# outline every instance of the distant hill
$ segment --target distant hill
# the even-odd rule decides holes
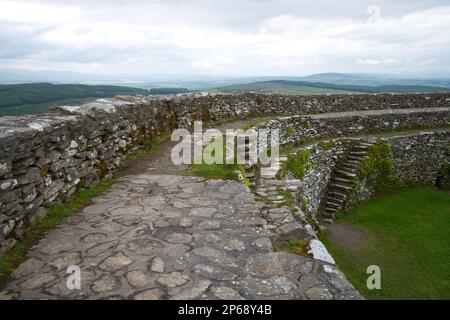
[[[320,82],[344,85],[383,86],[381,85],[405,85],[409,86],[412,85],[438,87],[445,87],[450,88],[450,78],[443,78],[435,77],[431,78],[427,77],[414,78],[410,78],[402,76],[385,74],[350,73],[320,73],[301,77],[297,77],[294,79],[281,79],[284,80],[305,81],[312,82]]]
[[[450,88],[450,75],[446,74],[438,75],[404,75],[373,73],[344,73],[332,72],[320,73],[303,76],[272,75],[268,76],[244,76],[236,77],[216,75],[189,75],[139,74],[105,74],[47,70],[37,71],[6,68],[0,68],[0,84],[42,83],[65,84],[108,85],[113,85],[147,89],[158,88],[186,88],[190,90],[206,90],[231,85],[279,80],[317,82],[345,85],[372,86],[393,85],[412,85]]]
[[[332,93],[350,93],[351,91],[347,90],[330,88],[331,85],[323,88],[315,86],[311,86],[309,82],[301,82],[281,80],[276,80],[274,81],[269,81],[257,82],[245,84],[237,84],[220,87],[215,89],[220,92],[276,92],[280,93],[301,94],[309,94]]]
[[[64,84],[58,85],[46,83],[34,83],[30,84],[0,85],[0,116],[5,115],[15,115],[46,112],[49,106],[53,105],[57,102],[60,104],[73,104],[91,98],[112,97],[116,95],[134,95],[138,94],[147,95],[148,91],[144,89],[117,86],[99,85],[98,86],[71,84]]]
[[[169,88],[164,87],[160,88],[153,88],[149,89],[149,94],[152,95],[163,95],[174,94],[185,93],[189,92],[189,90],[185,88]]]
[[[141,94],[145,95],[148,94],[148,90],[127,87],[100,85],[97,86],[72,84],[64,84],[58,85],[46,83],[31,83],[33,84],[0,85],[0,107],[10,107],[28,104],[40,103],[66,99],[93,97],[112,97],[121,94],[127,94],[132,95]]]
[[[230,85],[217,88],[216,90],[220,92],[273,92],[297,94],[346,93],[418,93],[441,92],[450,92],[450,88],[430,86],[414,85],[388,85],[374,86],[358,85],[338,84],[319,82],[298,81],[278,80],[274,80],[272,81],[254,82],[254,83]]]

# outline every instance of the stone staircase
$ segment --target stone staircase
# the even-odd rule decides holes
[[[350,150],[342,160],[336,165],[331,174],[331,178],[327,188],[327,192],[322,205],[322,218],[323,222],[330,223],[334,221],[337,212],[344,208],[349,192],[351,191],[355,184],[357,173],[362,162],[366,156],[370,147],[375,143],[368,140],[359,140]]]

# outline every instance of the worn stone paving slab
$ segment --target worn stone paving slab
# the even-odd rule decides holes
[[[244,185],[233,181],[207,180],[197,177],[141,174],[123,178],[76,216],[67,219],[29,251],[27,260],[13,272],[5,290],[0,293],[0,299],[264,299],[357,299],[362,298],[337,268],[322,261],[282,252],[272,252],[269,238],[272,234],[266,227],[266,220],[262,219],[252,194]],[[81,289],[68,289],[66,283],[70,278],[66,268],[73,265],[81,268]]]

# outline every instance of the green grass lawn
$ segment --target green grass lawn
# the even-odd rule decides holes
[[[334,257],[338,265],[347,277],[364,296],[369,299],[450,299],[450,194],[439,191],[433,187],[418,187],[413,189],[408,189],[392,195],[382,196],[372,199],[350,214],[340,217],[337,222],[347,223],[365,230],[368,234],[365,244],[359,249],[345,247],[330,243],[330,236],[324,235],[324,242]],[[381,269],[381,290],[368,290],[366,286],[366,268],[370,265],[378,265]]]

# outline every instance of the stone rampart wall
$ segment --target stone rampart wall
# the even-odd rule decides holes
[[[102,100],[79,107],[57,107],[49,114],[30,116],[0,118],[0,244],[9,238],[20,237],[40,207],[53,205],[56,201],[69,198],[78,188],[91,186],[115,172],[129,153],[146,143],[153,137],[166,133],[177,127],[190,127],[194,120],[215,121],[274,114],[316,114],[331,112],[396,108],[425,108],[450,107],[450,94],[408,95],[350,95],[302,96],[271,94],[226,94],[209,96],[189,95],[165,98],[137,97],[119,97],[113,100]],[[384,121],[407,123],[423,123],[435,125],[449,122],[449,112],[440,110],[399,117],[388,116],[374,122],[380,124]],[[333,119],[323,120],[311,117],[312,128],[306,127],[296,132],[308,132],[313,128],[331,132]],[[364,120],[366,126],[371,126],[372,122]],[[350,122],[342,120],[342,127]],[[324,121],[329,124],[322,127]],[[297,121],[304,121],[302,116]],[[349,132],[343,129],[342,134]]]

